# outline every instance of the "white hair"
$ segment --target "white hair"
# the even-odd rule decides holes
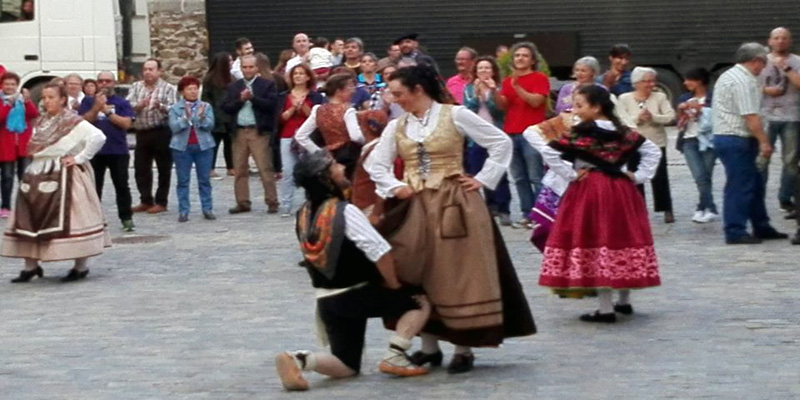
[[[656,71],[652,68],[646,67],[635,67],[631,73],[631,81],[633,85],[643,80],[647,75],[652,74],[654,78],[658,75]]]
[[[574,64],[575,66],[579,65],[583,65],[589,67],[593,72],[596,77],[600,72],[600,65],[598,61],[595,57],[590,56],[586,56],[577,60]]]

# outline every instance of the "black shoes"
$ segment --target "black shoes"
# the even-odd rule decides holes
[[[742,236],[737,238],[731,239],[726,239],[726,244],[732,245],[747,244],[758,244],[762,243],[762,239],[749,235],[745,235],[747,236]]]
[[[446,371],[450,374],[456,374],[463,373],[471,371],[474,367],[474,362],[475,358],[473,353],[468,353],[454,354],[448,367]]]
[[[672,211],[666,211],[664,214],[664,221],[666,224],[670,224],[675,222],[675,220],[674,215]]]
[[[422,366],[428,363],[432,366],[437,367],[442,365],[443,359],[443,353],[440,351],[435,352],[437,353],[428,354],[421,351],[415,351],[409,358],[414,365]]]
[[[633,309],[632,305],[628,304],[615,304],[614,307],[614,311],[621,314],[626,315],[632,315],[633,313]]]
[[[188,215],[189,214],[180,214],[178,220],[179,223],[187,222],[189,220]]]
[[[30,281],[34,276],[38,276],[39,278],[43,278],[43,270],[41,266],[37,266],[34,270],[24,270],[20,271],[20,276],[11,280],[12,283],[24,283]]]
[[[773,229],[763,232],[761,232],[754,235],[757,238],[763,240],[786,239],[789,237],[788,234],[783,233]]]
[[[213,212],[209,211],[203,213],[205,219],[208,220],[215,220],[217,219]]]
[[[82,271],[78,271],[74,269],[70,269],[69,273],[64,277],[61,280],[61,282],[70,282],[80,280],[85,278],[89,274],[89,270],[87,269]]]
[[[586,322],[609,323],[616,323],[616,313],[601,314],[598,310],[593,313],[584,314],[580,316],[580,320]]]

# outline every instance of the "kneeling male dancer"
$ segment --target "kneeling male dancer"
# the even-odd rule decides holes
[[[359,373],[368,317],[399,318],[394,336],[390,340],[389,348],[379,367],[381,372],[399,376],[416,376],[426,374],[429,370],[411,363],[406,353],[411,345],[411,339],[419,333],[429,317],[430,305],[423,296],[413,297],[401,290],[390,254],[391,247],[372,226],[361,210],[346,201],[343,192],[350,184],[345,175],[345,167],[335,162],[327,151],[319,151],[302,158],[293,171],[295,183],[305,189],[307,201],[298,212],[296,230],[311,281],[317,292],[317,308],[331,347],[331,353],[313,353],[306,351],[284,352],[276,356],[276,367],[283,386],[288,390],[308,390],[308,384],[301,371],[314,371],[335,378],[349,377]]]

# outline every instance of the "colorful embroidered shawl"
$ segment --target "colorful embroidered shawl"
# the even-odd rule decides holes
[[[565,159],[582,159],[595,165],[601,170],[616,171],[629,160],[645,140],[643,136],[631,129],[624,132],[606,130],[599,127],[593,122],[583,122],[573,127],[569,132],[565,133],[559,138],[550,142],[549,146],[561,151]]]
[[[66,109],[53,117],[46,113],[39,117],[35,125],[33,135],[27,147],[28,154],[33,155],[43,150],[69,134],[83,119],[72,111]]]

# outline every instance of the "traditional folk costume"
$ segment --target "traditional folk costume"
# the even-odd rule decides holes
[[[6,257],[23,258],[47,262],[80,259],[101,254],[111,243],[95,185],[92,166],[88,161],[102,148],[106,139],[102,132],[70,110],[65,110],[56,116],[44,115],[38,119],[28,150],[33,158],[20,183],[13,219],[9,221],[3,240],[1,255]],[[63,167],[60,160],[66,156],[74,156],[76,166]]]
[[[368,142],[362,147],[360,156],[357,163],[352,183],[352,195],[350,199],[355,206],[367,213],[369,213],[376,204],[381,202],[377,194],[375,185],[366,171],[363,166],[366,159],[378,143],[381,134],[388,122],[388,117],[387,113],[381,110],[357,111],[357,116],[360,127]]]
[[[463,173],[463,152],[465,135],[489,151],[489,157],[475,179],[492,189],[497,185],[510,163],[511,143],[501,131],[464,107],[433,103],[422,119],[408,113],[389,123],[378,144],[364,166],[377,186],[378,194],[384,198],[392,197],[395,189],[407,185],[415,191],[414,196],[404,204],[405,213],[396,229],[386,233],[398,266],[398,277],[405,283],[421,286],[427,294],[432,306],[431,318],[424,331],[461,346],[498,346],[506,337],[523,336],[535,333],[534,322],[502,237],[492,220],[485,202],[478,191],[465,192],[457,180]],[[392,171],[393,162],[398,155],[405,163],[403,180],[396,179]],[[385,219],[391,220],[393,210],[388,212]]]
[[[348,103],[335,104],[330,102],[322,105],[317,105],[313,107],[309,116],[297,132],[294,139],[309,153],[314,153],[322,147],[331,152],[336,161],[346,166],[346,175],[352,179],[362,146],[365,140],[358,122],[355,109]],[[318,130],[318,135],[314,132]]]
[[[555,219],[560,201],[569,184],[569,180],[556,173],[548,164],[548,170],[543,179],[543,186],[531,212],[529,218],[533,223],[533,228],[530,240],[536,248],[543,252]],[[575,123],[575,117],[570,113],[563,113],[558,116],[528,128],[523,136],[528,140],[530,145],[540,153],[551,141],[560,139]],[[560,164],[563,160],[557,159]]]
[[[562,198],[555,223],[546,244],[539,283],[544,286],[565,290],[590,288],[605,289],[636,289],[660,285],[657,261],[645,203],[635,186],[653,177],[660,158],[660,148],[633,130],[622,134],[608,121],[581,122],[559,138],[551,141],[542,152],[543,157],[554,172],[572,182]],[[635,183],[623,172],[625,163],[637,154],[641,156],[641,164],[635,174]],[[584,180],[576,181],[577,169],[590,169]],[[532,143],[539,140],[531,130],[525,136]]]

